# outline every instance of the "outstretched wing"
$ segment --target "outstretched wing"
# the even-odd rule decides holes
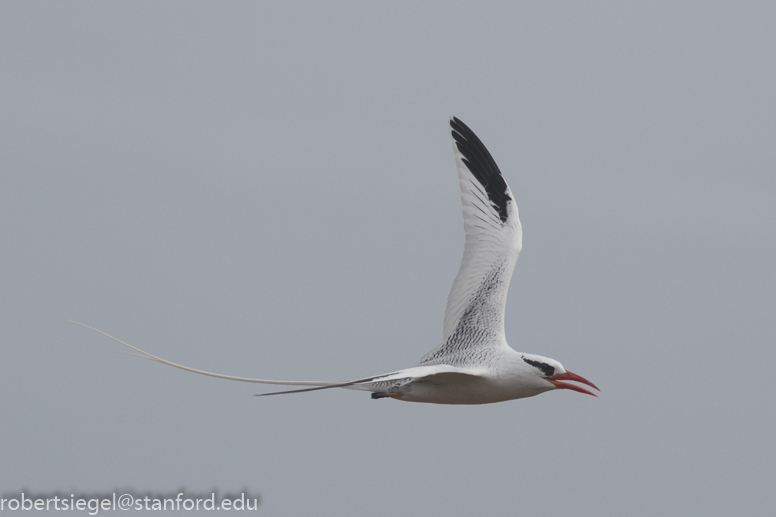
[[[445,314],[442,344],[424,357],[420,364],[440,363],[444,357],[469,353],[473,349],[491,347],[497,344],[505,344],[504,325],[504,312],[509,282],[522,245],[522,233],[517,207],[512,194],[492,156],[471,129],[454,116],[450,122],[454,151],[459,173],[465,232],[465,246],[461,266],[449,296]]]

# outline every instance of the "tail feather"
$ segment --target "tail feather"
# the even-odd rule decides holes
[[[85,324],[70,320],[70,322],[89,329],[105,336],[139,353],[128,353],[128,355],[145,359],[197,374],[234,381],[274,385],[311,386],[306,388],[259,394],[254,396],[265,396],[306,392],[334,388],[341,388],[382,392],[373,383],[385,380],[393,380],[406,377],[400,372],[395,372],[349,381],[292,381],[249,378],[226,375],[192,368],[172,362],[144,351],[100,330]]]
[[[131,355],[151,360],[163,364],[194,373],[207,376],[235,381],[264,384],[283,385],[315,386],[311,390],[338,387],[343,387],[362,382],[366,382],[372,379],[365,379],[343,383],[344,382],[318,381],[290,381],[261,379],[240,377],[221,374],[196,369],[175,363],[159,357],[142,350],[98,329],[82,323],[70,320],[70,322],[89,329],[101,334],[138,352],[143,355],[131,354]]]
[[[371,391],[371,383],[376,379],[383,376],[379,376],[370,378],[347,382],[323,386],[291,390],[258,394],[254,395],[255,397],[265,396],[287,394],[315,391],[333,388],[341,388],[362,390]],[[375,393],[371,394],[374,398]]]

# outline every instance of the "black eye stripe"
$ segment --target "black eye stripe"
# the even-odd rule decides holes
[[[545,363],[538,361],[534,361],[523,357],[522,359],[527,363],[537,368],[543,372],[546,377],[550,377],[554,375],[555,371],[555,368]]]

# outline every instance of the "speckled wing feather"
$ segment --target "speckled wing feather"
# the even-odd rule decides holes
[[[506,346],[504,331],[504,312],[509,282],[522,245],[522,233],[517,207],[512,194],[492,156],[471,129],[454,116],[450,122],[454,151],[459,173],[465,232],[465,246],[461,266],[450,293],[445,314],[442,344],[424,357],[419,364],[466,363],[461,358],[495,346]],[[458,361],[450,361],[455,356]]]

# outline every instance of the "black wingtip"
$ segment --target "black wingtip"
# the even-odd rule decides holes
[[[495,161],[483,143],[469,127],[454,115],[450,120],[451,133],[457,149],[463,157],[463,162],[486,191],[490,201],[497,210],[501,221],[506,222],[508,215],[507,206],[511,198],[507,185]]]

